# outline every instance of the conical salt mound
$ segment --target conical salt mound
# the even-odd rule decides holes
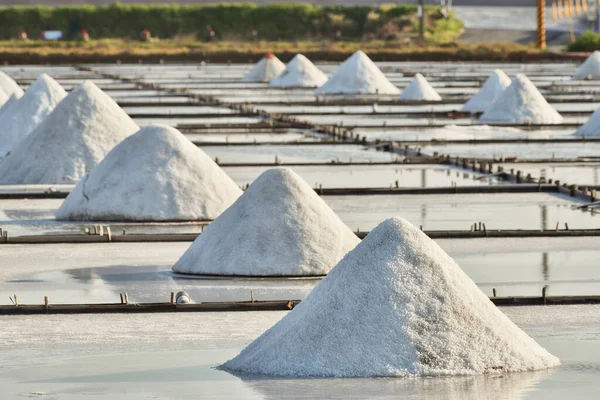
[[[274,54],[268,52],[242,79],[243,82],[269,82],[281,74],[286,68],[285,64],[278,59]]]
[[[238,186],[230,179],[220,167],[176,129],[161,125],[148,125],[121,142],[90,172],[89,176],[83,178],[65,200],[57,212],[56,219],[61,220],[145,221],[185,221],[214,219],[235,201],[242,193]]]
[[[3,114],[7,112],[7,111],[13,104],[17,102],[18,98],[15,94],[12,94],[6,102],[1,106],[0,107],[0,119],[1,119]]]
[[[0,184],[65,184],[74,183],[90,172],[93,167],[100,162],[109,151],[128,136],[137,131],[139,127],[113,100],[90,81],[86,81],[75,88],[42,122],[36,129],[16,146],[11,153],[0,162]]]
[[[496,99],[500,97],[511,83],[511,79],[501,69],[495,69],[490,75],[479,91],[466,103],[462,106],[462,111],[475,112],[479,112],[486,111],[493,103]]]
[[[0,153],[5,152],[9,152],[38,126],[46,116],[50,114],[54,109],[67,95],[66,91],[53,79],[46,74],[42,74],[28,89],[25,93],[12,107],[10,112],[2,113],[0,117]]]
[[[358,377],[458,375],[475,374],[497,371],[507,372],[543,369],[559,365],[559,360],[550,354],[505,316],[480,290],[452,259],[432,240],[402,218],[392,218],[381,223],[318,284],[302,303],[230,361],[222,366],[226,369],[248,373],[301,377]]]
[[[524,74],[517,74],[510,85],[505,91],[489,108],[479,119],[479,122],[489,123],[526,124],[559,124],[563,122],[563,117],[549,104],[531,81]]]
[[[0,71],[0,106],[4,104],[11,96],[13,93],[19,99],[24,93],[20,87],[14,80],[4,73],[5,72]]]
[[[579,127],[575,134],[575,135],[579,136],[583,136],[594,137],[600,136],[600,108],[593,113],[586,123]]]
[[[303,54],[298,54],[288,63],[285,70],[276,78],[270,82],[269,86],[276,87],[321,87],[327,80],[327,76],[321,71],[307,58]]]
[[[401,91],[388,80],[378,67],[375,65],[365,53],[359,50],[341,64],[337,71],[329,79],[326,83],[315,91],[316,94],[397,94]]]
[[[442,99],[440,95],[436,92],[423,75],[418,72],[411,81],[398,98],[398,99],[402,100],[425,101],[441,101]]]
[[[277,168],[264,171],[234,204],[209,225],[173,267],[174,272],[209,275],[281,276],[306,276],[327,274],[338,261],[360,241],[306,182],[288,168]]]
[[[586,60],[586,61],[577,68],[572,78],[577,80],[590,79],[600,79],[600,51],[594,51]]]

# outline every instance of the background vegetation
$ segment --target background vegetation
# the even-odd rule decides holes
[[[568,45],[568,51],[577,52],[590,52],[600,50],[600,34],[595,33],[591,31],[587,31],[579,36],[578,36],[576,40]]]
[[[343,39],[376,38],[395,39],[416,34],[418,25],[417,8],[412,5],[374,7],[344,6],[332,6],[318,7],[307,4],[272,4],[260,6],[252,4],[163,5],[128,5],[116,3],[111,5],[98,6],[30,7],[0,7],[0,39],[15,38],[20,30],[25,30],[31,38],[38,38],[42,30],[60,30],[69,38],[74,38],[81,29],[87,29],[91,38],[137,38],[142,30],[148,29],[154,37],[165,39],[190,36],[203,40],[207,38],[208,29],[212,28],[219,40],[244,40],[252,38],[251,29],[256,29],[258,38],[266,40],[300,40],[308,38],[333,38],[339,30]],[[430,8],[428,12],[428,37],[447,40],[454,38],[462,31],[462,24],[451,15],[448,19],[443,18],[438,9]]]

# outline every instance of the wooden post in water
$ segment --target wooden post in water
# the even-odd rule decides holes
[[[49,307],[49,301],[48,296],[45,296],[44,299],[45,306],[45,310],[48,311]]]
[[[546,305],[547,299],[546,293],[547,289],[547,286],[544,286],[542,289],[542,294],[543,304]]]

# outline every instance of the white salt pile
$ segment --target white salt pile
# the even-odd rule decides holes
[[[1,106],[0,107],[0,118],[2,118],[2,115],[7,112],[7,111],[19,98],[14,94],[12,94],[5,103]]]
[[[288,168],[274,168],[262,173],[235,203],[208,226],[173,267],[175,272],[209,275],[282,276],[300,276],[325,275],[349,251],[360,241],[305,181]]]
[[[441,101],[442,99],[440,95],[436,92],[423,75],[419,73],[417,73],[406,88],[403,91],[397,99],[403,100],[424,101]]]
[[[277,77],[270,82],[269,86],[276,87],[321,87],[327,80],[327,76],[321,71],[307,58],[303,54],[298,54],[288,63],[284,71]]]
[[[489,108],[479,119],[479,122],[500,124],[504,123],[513,124],[559,124],[563,122],[563,117],[549,104],[531,81],[524,74],[517,74],[505,91]]]
[[[135,122],[107,95],[100,90],[92,81],[86,81],[75,88],[42,122],[36,129],[16,146],[11,153],[0,162],[0,184],[44,184],[75,183],[89,172],[110,150],[124,139],[139,129]]]
[[[19,99],[24,93],[23,91],[15,81],[7,75],[4,72],[0,71],[0,107],[14,94]]]
[[[234,358],[223,365],[225,369],[247,373],[300,377],[359,377],[465,375],[499,371],[506,372],[544,369],[558,365],[560,361],[540,346],[501,312],[445,252],[422,232],[401,218],[392,218],[383,222],[375,229],[329,273],[297,307]]]
[[[243,82],[269,82],[281,74],[286,68],[285,64],[278,59],[274,54],[268,52],[242,79]]]
[[[186,221],[215,219],[243,193],[239,188],[214,161],[176,129],[161,125],[150,125],[143,128],[117,145],[86,177],[82,178],[60,207],[56,215],[57,220],[147,221]]]
[[[496,99],[500,97],[511,83],[511,79],[501,69],[495,69],[490,75],[479,91],[466,103],[462,106],[462,111],[475,112],[479,112],[486,111],[493,103]]]
[[[365,53],[359,50],[341,64],[338,70],[329,79],[324,85],[314,91],[317,94],[397,94],[401,91],[388,80],[378,67],[375,65]]]
[[[50,114],[58,104],[65,98],[67,94],[63,88],[56,81],[46,74],[42,74],[38,78],[28,89],[23,96],[12,105],[10,109],[0,115],[0,153],[10,152],[13,148],[36,128],[48,114]]]
[[[593,137],[600,136],[600,108],[593,113],[586,123],[579,127],[575,134],[575,135],[580,136],[584,136]]]
[[[585,62],[578,67],[575,72],[572,78],[577,80],[590,79],[594,80],[596,79],[600,79],[600,51],[594,51],[585,61]]]

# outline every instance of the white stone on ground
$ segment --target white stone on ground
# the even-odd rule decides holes
[[[162,125],[148,125],[121,142],[85,177],[81,180],[60,207],[56,215],[57,220],[146,221],[177,221],[208,220],[216,218],[242,194],[241,190],[214,161],[176,129]]]
[[[298,306],[235,357],[223,365],[224,369],[246,373],[298,377],[370,377],[460,375],[545,369],[558,365],[560,361],[545,350],[501,312],[447,254],[432,240],[402,218],[391,218],[380,224],[324,278]]]
[[[327,80],[327,76],[320,70],[307,58],[301,54],[297,54],[286,66],[285,70],[277,77],[270,82],[269,86],[274,87],[321,87]]]
[[[61,87],[59,83],[46,74],[42,74],[37,79],[27,90],[24,95],[11,105],[11,108],[0,114],[0,153],[10,152],[13,148],[36,128],[46,116],[50,114],[54,109],[67,95],[66,91]]]
[[[315,90],[315,94],[396,94],[401,93],[399,89],[389,81],[381,71],[371,60],[365,53],[359,50],[341,64],[338,69],[323,86]]]
[[[278,59],[274,54],[268,52],[242,79],[243,82],[269,82],[281,74],[286,68],[285,64]]]
[[[400,100],[427,101],[440,101],[443,99],[441,97],[430,84],[422,74],[417,73],[406,88],[402,92],[398,98]]]
[[[0,107],[14,94],[19,99],[24,93],[18,84],[10,77],[6,74],[0,70]]]
[[[572,78],[576,80],[590,79],[595,80],[600,79],[600,51],[594,51],[576,70]]]
[[[531,81],[523,74],[517,74],[513,79],[511,84],[505,91],[488,109],[479,119],[479,122],[485,123],[508,124],[559,124],[563,122],[563,117],[547,102],[543,96]]]
[[[461,110],[463,111],[476,112],[482,112],[487,110],[493,103],[496,99],[500,97],[511,83],[511,79],[501,69],[495,69],[490,75],[478,92],[468,101],[463,106]]]
[[[349,251],[359,243],[359,239],[339,218],[305,181],[288,168],[275,168],[266,171],[258,177],[239,199],[204,230],[173,268],[176,272],[207,275],[278,276],[304,276],[325,275]]]
[[[75,183],[90,172],[93,167],[100,162],[110,150],[128,136],[139,130],[137,124],[119,107],[115,101],[103,92],[92,81],[86,81],[75,88],[42,122],[37,128],[14,148],[0,163],[0,184],[46,184]]]

